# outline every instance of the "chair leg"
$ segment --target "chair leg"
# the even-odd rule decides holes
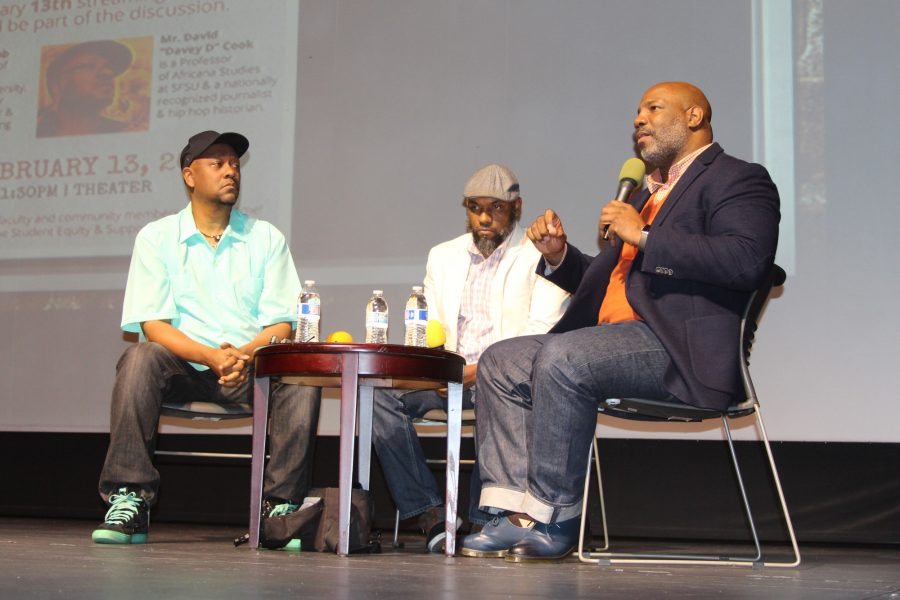
[[[395,512],[395,520],[393,537],[392,548],[402,548],[403,544],[399,542],[399,527],[400,517],[399,508]]]
[[[588,501],[591,473],[591,463],[593,456],[593,443],[589,448],[587,465],[584,485],[581,514],[577,553],[579,560],[583,562],[595,562],[590,559],[591,554],[585,555],[584,548],[584,542],[586,530],[586,517],[588,505]]]
[[[790,516],[777,469],[775,463],[770,444],[767,436],[759,405],[756,405],[754,414],[757,426],[759,432],[765,448],[774,484],[778,495],[782,513],[792,546],[793,556],[793,560],[789,562],[775,562],[767,561],[763,562],[763,566],[778,567],[795,567],[800,565],[801,559],[798,545],[793,525]]]
[[[602,547],[595,549],[598,551],[605,551],[609,549],[609,541],[607,519],[605,509],[605,498],[602,481],[599,452],[597,438],[595,437],[592,444],[594,456],[594,463],[596,472],[598,493],[600,502],[602,529],[603,533],[604,543]]]
[[[762,552],[752,512],[740,468],[736,452],[734,446],[733,439],[727,417],[723,415],[721,418],[726,435],[729,449],[731,455],[736,477],[743,503],[743,504],[756,551],[756,555],[750,560],[754,563],[760,562],[762,556]],[[729,558],[728,560],[742,561],[748,559],[738,558]]]
[[[590,563],[596,563],[597,553],[609,550],[609,540],[601,473],[597,440],[595,436],[589,449],[582,504],[581,521],[578,550],[579,561]],[[604,546],[584,552],[584,542],[586,530],[586,522],[591,474],[591,465],[592,461],[595,467],[600,505]]]

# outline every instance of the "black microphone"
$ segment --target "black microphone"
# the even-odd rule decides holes
[[[616,196],[613,200],[623,202],[627,201],[635,189],[639,186],[643,179],[645,172],[645,165],[640,159],[632,157],[625,161],[620,171],[618,188]],[[609,233],[609,224],[604,228],[603,239],[607,241]]]

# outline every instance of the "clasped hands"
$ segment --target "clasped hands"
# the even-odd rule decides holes
[[[249,363],[251,356],[245,353],[228,342],[222,342],[218,349],[213,350],[213,357],[208,366],[219,376],[218,383],[224,387],[234,388],[239,386],[247,379]]]

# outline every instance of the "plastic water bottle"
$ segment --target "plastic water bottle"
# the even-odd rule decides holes
[[[314,280],[305,280],[302,290],[298,298],[297,309],[297,325],[294,342],[319,342],[320,306],[320,297]]]
[[[388,306],[386,300],[384,299],[382,290],[373,290],[373,294],[366,306],[366,335],[365,342],[372,344],[380,344],[387,343],[388,325]]]
[[[405,345],[411,346],[426,347],[426,330],[428,318],[428,311],[426,299],[424,295],[422,286],[412,286],[412,292],[406,304],[405,315]]]

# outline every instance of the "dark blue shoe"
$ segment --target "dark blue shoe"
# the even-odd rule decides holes
[[[461,549],[461,555],[472,557],[502,557],[506,555],[508,549],[520,541],[531,531],[531,527],[517,527],[506,516],[496,517],[486,524],[480,532],[468,535],[464,538]]]
[[[535,523],[534,527],[516,544],[510,547],[506,555],[506,561],[513,562],[534,562],[551,560],[562,560],[572,553],[577,545],[580,528],[580,516],[569,520],[556,523]]]

